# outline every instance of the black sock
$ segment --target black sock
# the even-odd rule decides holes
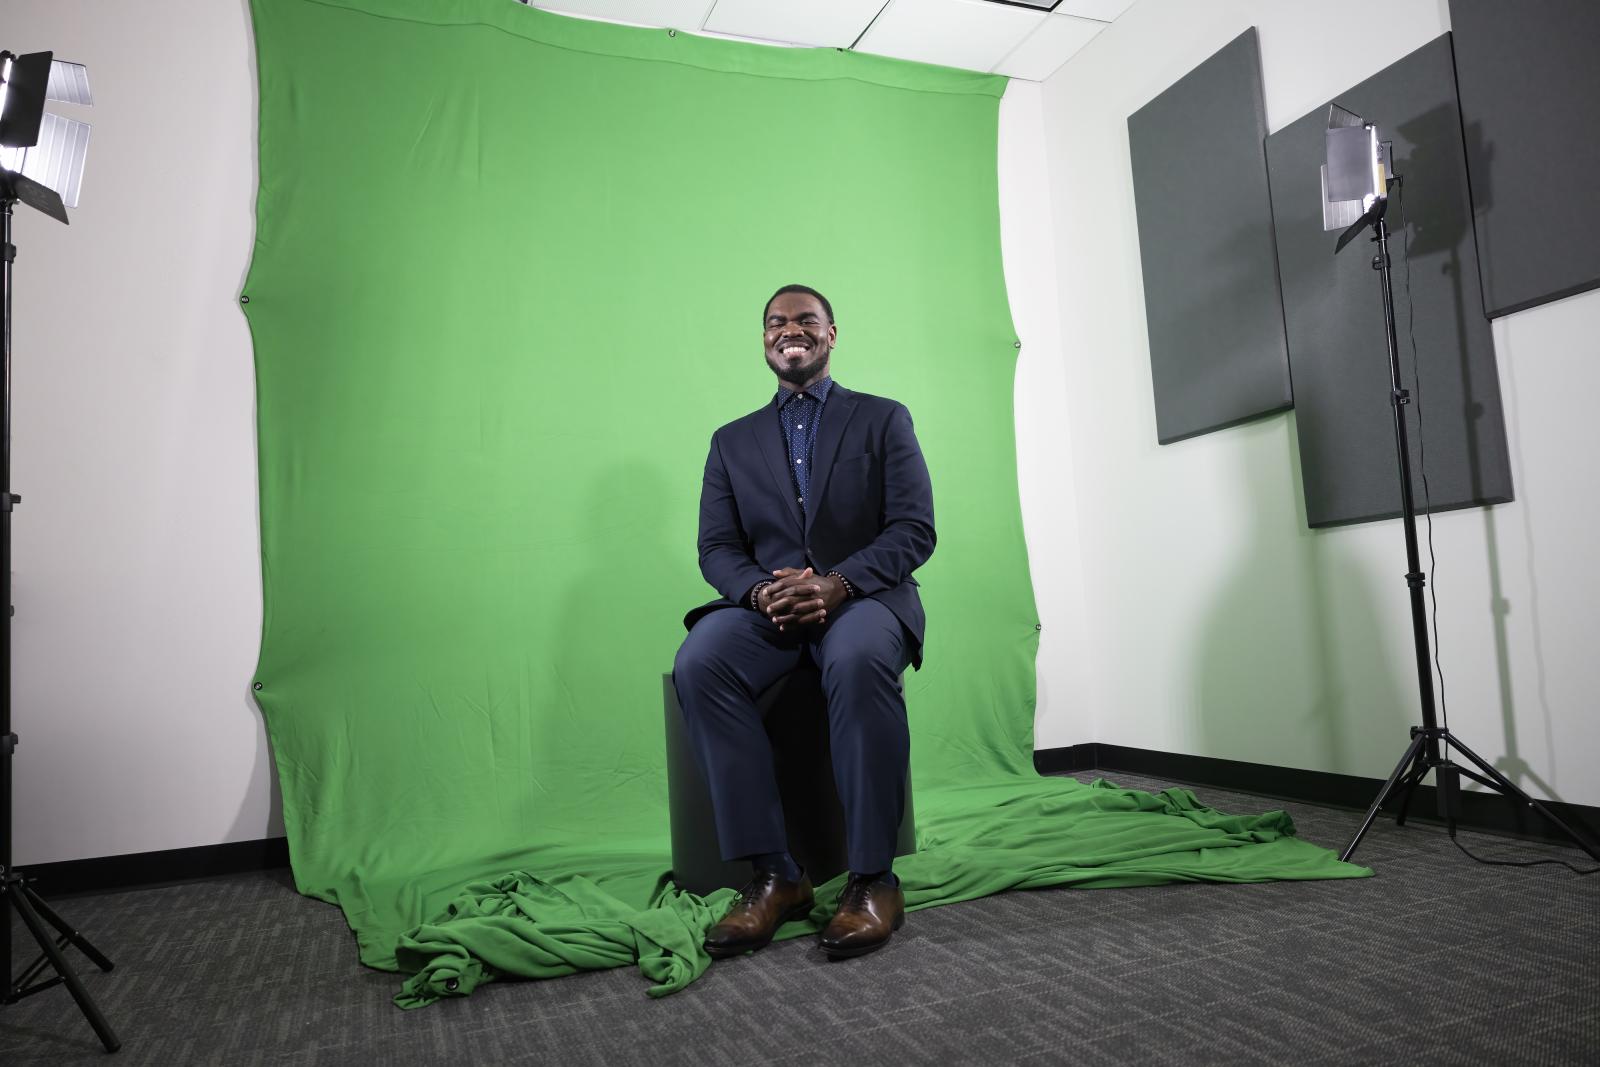
[[[892,870],[885,871],[868,874],[860,874],[856,872],[850,872],[851,879],[860,879],[868,881],[881,881],[890,886],[899,886],[899,880]]]
[[[753,855],[749,858],[756,873],[776,872],[781,879],[797,883],[803,874],[802,870],[789,853],[786,851]]]

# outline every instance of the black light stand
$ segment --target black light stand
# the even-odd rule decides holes
[[[1415,789],[1430,772],[1435,775],[1438,811],[1452,837],[1456,834],[1460,800],[1460,777],[1466,777],[1529,806],[1551,822],[1595,860],[1600,860],[1600,852],[1545,806],[1533,798],[1467,747],[1446,727],[1439,726],[1436,718],[1428,625],[1423,592],[1427,578],[1420,565],[1404,407],[1410,403],[1410,393],[1402,386],[1394,311],[1386,213],[1387,197],[1378,197],[1368,212],[1340,237],[1336,251],[1369,224],[1375,230],[1371,240],[1379,246],[1371,266],[1381,277],[1391,388],[1391,401],[1397,448],[1408,571],[1405,577],[1409,588],[1422,710],[1422,725],[1410,727],[1411,743],[1372,803],[1355,837],[1341,854],[1341,860],[1349,860],[1385,803],[1398,797],[1397,825],[1403,825]],[[1481,774],[1448,758],[1452,748],[1460,752]]]
[[[15,246],[12,241],[13,206],[20,200],[66,223],[66,206],[77,202],[74,188],[65,202],[59,191],[21,173],[29,166],[26,160],[17,171],[10,162],[0,166],[0,322],[0,360],[3,364],[3,396],[0,400],[0,595],[0,727],[0,884],[0,1004],[8,1005],[59,984],[65,984],[108,1053],[117,1051],[122,1044],[66,960],[62,950],[73,945],[105,972],[114,968],[111,961],[61,917],[29,886],[24,876],[13,867],[13,759],[18,740],[11,727],[11,514],[20,497],[10,492],[11,418],[11,316]],[[43,116],[44,99],[72,99],[70,85],[65,96],[51,96],[47,84],[54,74],[50,52],[19,56],[0,51],[0,85],[5,91],[0,108],[0,152],[40,145],[39,130]],[[13,907],[41,950],[41,955],[14,978],[11,974],[11,914]],[[54,977],[41,978],[48,967],[54,970]],[[54,158],[73,160],[70,152]]]
[[[35,891],[12,865],[12,762],[18,739],[11,729],[10,583],[11,569],[11,512],[20,498],[10,492],[9,475],[11,414],[11,328],[12,270],[16,249],[10,237],[14,200],[0,192],[0,282],[4,291],[0,306],[0,354],[3,358],[4,395],[0,410],[0,585],[6,610],[0,613],[0,832],[0,898],[8,907],[0,908],[0,962],[6,982],[0,1003],[9,1004],[63,982],[108,1052],[116,1052],[121,1042],[61,953],[69,944],[76,947],[103,971],[111,971],[113,963],[59,916]],[[14,908],[41,949],[40,957],[13,979],[10,975],[11,959],[10,908]],[[56,976],[38,981],[47,966],[54,969]],[[59,937],[53,937],[44,923],[54,927]]]

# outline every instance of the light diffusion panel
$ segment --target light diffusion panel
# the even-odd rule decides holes
[[[1252,27],[1128,118],[1128,123],[1149,339],[1158,439],[1163,445],[1287,407],[1292,403],[1263,144],[1265,125],[1257,34]]]
[[[1424,508],[1421,455],[1425,449],[1429,493],[1434,510],[1504,502],[1512,496],[1503,414],[1489,324],[1483,313],[1449,36],[1443,35],[1336,98],[1337,102],[1379,126],[1381,138],[1394,142],[1395,170],[1404,177],[1403,192],[1391,196],[1389,209],[1397,327],[1403,385],[1413,393],[1408,417],[1416,507]],[[1322,231],[1320,167],[1324,159],[1325,105],[1269,136],[1266,142],[1308,524],[1317,527],[1395,517],[1401,509],[1380,276],[1371,263],[1377,247],[1363,234],[1335,257],[1336,232]],[[1420,377],[1413,373],[1413,334]]]
[[[1600,4],[1592,0],[1551,0],[1513,4],[1498,0],[1451,0],[1450,8],[1480,260],[1479,264],[1484,304],[1491,316],[1499,316],[1600,286],[1600,86]]]

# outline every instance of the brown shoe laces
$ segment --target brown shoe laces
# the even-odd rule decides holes
[[[767,885],[777,880],[777,872],[762,872],[757,874],[740,890],[740,894],[730,910],[753,907]]]

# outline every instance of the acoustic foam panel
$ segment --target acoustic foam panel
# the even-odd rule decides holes
[[[1543,0],[1512,5],[1501,0],[1450,0],[1459,92],[1476,230],[1483,302],[1491,318],[1600,286],[1600,191],[1600,60],[1600,4],[1592,0]]]
[[[1149,339],[1158,441],[1165,444],[1288,407],[1292,400],[1263,143],[1266,131],[1257,34],[1253,26],[1129,117],[1128,126]]]
[[[1335,98],[1339,104],[1378,124],[1381,138],[1393,141],[1395,169],[1405,182],[1389,206],[1395,311],[1403,386],[1413,394],[1406,411],[1416,507],[1423,510],[1422,452],[1434,511],[1506,501],[1513,497],[1504,422],[1489,324],[1482,311],[1449,34],[1443,35]],[[1266,144],[1308,524],[1317,527],[1394,517],[1401,508],[1380,275],[1372,266],[1377,246],[1364,234],[1335,257],[1336,233],[1322,231],[1320,167],[1323,161],[1327,104],[1267,137]]]

